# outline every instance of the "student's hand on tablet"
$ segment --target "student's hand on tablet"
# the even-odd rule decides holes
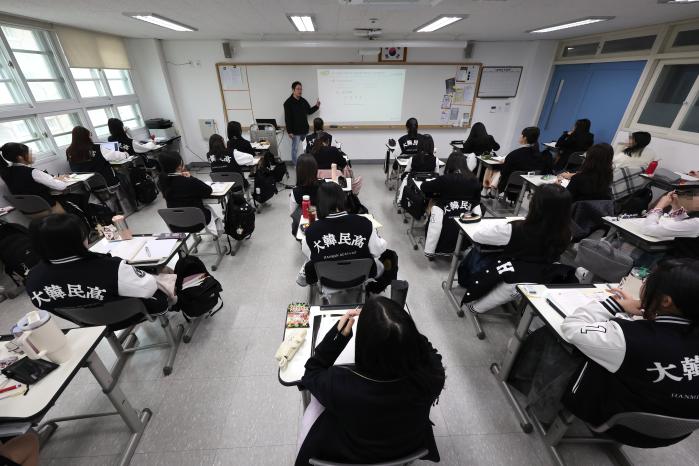
[[[623,308],[625,312],[629,314],[638,316],[643,315],[643,313],[640,300],[635,299],[631,294],[625,291],[618,288],[616,288],[609,290],[613,293],[612,298]]]

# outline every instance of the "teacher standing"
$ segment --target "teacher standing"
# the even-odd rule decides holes
[[[291,151],[291,156],[292,162],[295,166],[298,152],[309,131],[308,115],[315,113],[320,108],[320,102],[318,99],[315,106],[311,107],[307,100],[302,97],[302,84],[296,81],[291,84],[292,94],[284,103],[284,109],[286,130],[289,136],[292,140]]]

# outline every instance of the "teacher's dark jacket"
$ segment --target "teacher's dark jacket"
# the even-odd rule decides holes
[[[432,395],[427,395],[408,379],[378,380],[362,374],[352,365],[332,366],[351,338],[343,335],[334,327],[317,347],[314,355],[306,364],[306,372],[300,383],[326,408],[311,428],[300,449],[295,465],[307,465],[310,458],[347,463],[376,463],[403,457],[423,448],[429,451],[423,459],[438,462],[440,458],[429,417],[432,404],[438,397],[444,385],[444,378],[430,390]],[[443,370],[440,356],[434,348],[430,355],[430,364]]]
[[[297,100],[292,94],[283,104],[284,108],[286,131],[291,134],[298,135],[306,135],[309,131],[308,116],[318,110],[318,105],[311,107],[307,100],[301,97]]]

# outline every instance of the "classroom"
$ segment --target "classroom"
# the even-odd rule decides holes
[[[699,278],[699,0],[168,0],[34,0],[0,2],[0,466],[73,465],[397,466],[401,465],[574,466],[641,465],[699,466]]]

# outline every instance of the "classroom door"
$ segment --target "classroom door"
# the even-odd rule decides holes
[[[548,142],[557,140],[563,131],[571,130],[576,119],[587,118],[592,122],[591,130],[595,135],[595,142],[611,142],[618,128],[645,65],[645,61],[620,62],[567,65],[556,65],[539,121],[539,126],[542,132],[540,142]]]

